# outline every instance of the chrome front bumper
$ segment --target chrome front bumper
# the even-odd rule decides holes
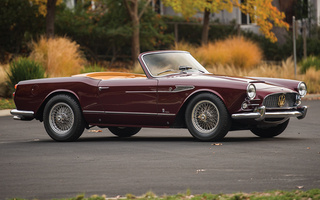
[[[16,120],[28,120],[26,121],[34,119],[34,112],[32,111],[25,111],[14,109],[10,111],[11,115],[14,115],[13,119],[14,118]]]
[[[270,112],[266,112],[266,110],[265,106],[260,106],[256,111],[256,112],[232,114],[232,118],[235,119],[256,119],[254,120],[260,121],[266,118],[282,118],[297,117],[298,119],[302,119],[306,116],[308,107],[306,106],[301,107],[294,111],[282,111]]]

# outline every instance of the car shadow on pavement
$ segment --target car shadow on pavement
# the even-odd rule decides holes
[[[98,142],[189,142],[208,143],[212,143],[216,144],[221,143],[238,143],[261,142],[277,142],[300,141],[305,139],[303,138],[282,137],[268,138],[262,138],[253,136],[251,137],[225,137],[224,139],[217,141],[210,141],[206,142],[200,141],[192,137],[193,136],[187,137],[155,137],[139,136],[135,136],[127,138],[120,138],[116,136],[110,136],[102,137],[104,136],[99,137],[95,136],[96,137],[80,137],[75,143]],[[35,140],[32,142],[54,143],[60,143],[50,139],[44,139],[46,140],[40,139],[42,140]]]

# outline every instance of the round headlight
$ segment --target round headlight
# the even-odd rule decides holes
[[[253,84],[249,84],[247,88],[247,96],[248,96],[250,100],[254,99],[256,95],[256,88]]]
[[[301,97],[304,97],[307,93],[307,87],[305,83],[304,82],[300,82],[297,89],[298,89],[298,91]]]

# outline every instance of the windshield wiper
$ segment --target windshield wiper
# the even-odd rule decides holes
[[[197,70],[202,73],[207,73],[205,71],[198,69]]]
[[[179,70],[181,70],[183,72],[187,70],[189,70],[193,68],[189,66],[179,66]],[[158,75],[168,72],[174,72],[178,70],[175,69],[169,69],[162,71],[156,74]]]
[[[167,69],[167,70],[162,71],[156,74],[158,75],[168,72],[173,72],[178,70],[171,69]]]
[[[179,70],[185,71],[193,68],[189,66],[179,66]]]

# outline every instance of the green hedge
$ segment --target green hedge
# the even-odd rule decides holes
[[[7,84],[12,92],[15,90],[15,85],[19,82],[25,80],[34,79],[45,78],[46,76],[44,67],[40,64],[34,61],[27,58],[22,57],[10,63],[9,72],[7,72],[8,78]]]

